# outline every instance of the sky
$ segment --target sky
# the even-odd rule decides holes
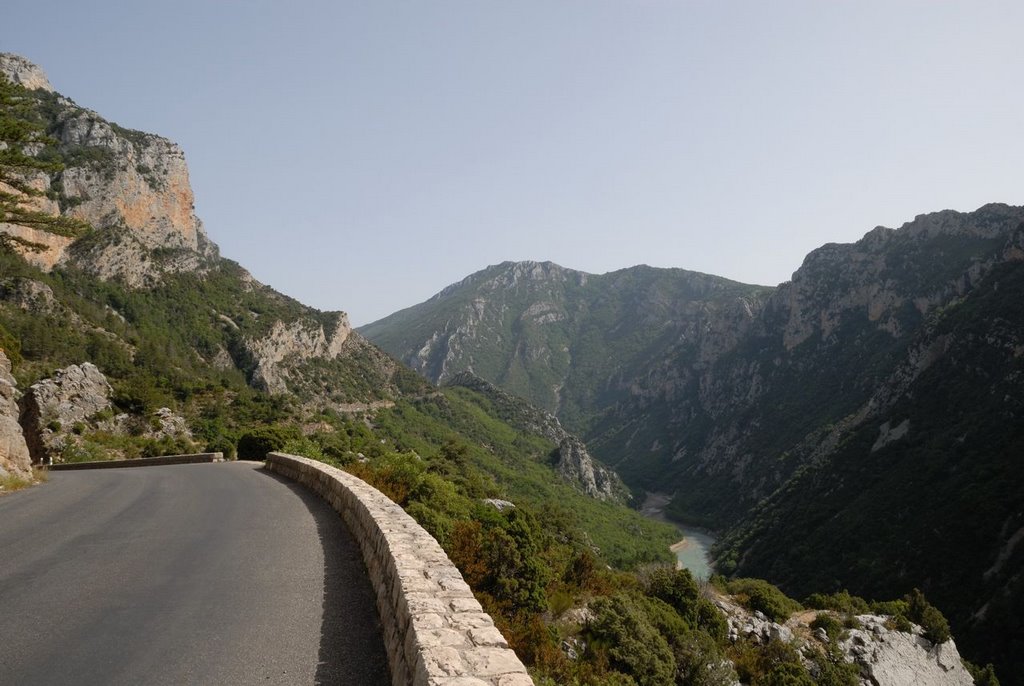
[[[318,309],[345,310],[359,326],[416,303],[485,266],[508,260],[550,260],[567,267],[599,274],[639,264],[689,269],[770,286],[789,279],[807,252],[827,242],[852,242],[877,225],[897,227],[919,214],[944,209],[970,211],[990,201],[1024,205],[1024,47],[1024,2],[822,0],[757,2],[622,0],[309,1],[227,0],[6,0],[0,14],[0,50],[23,55],[43,68],[58,91],[123,126],[164,135],[184,147],[199,215],[224,256],[239,262],[263,282]]]

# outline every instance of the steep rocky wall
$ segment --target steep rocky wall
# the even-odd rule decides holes
[[[268,454],[265,468],[296,480],[319,494],[339,512],[360,545],[369,575],[377,594],[377,605],[384,627],[384,634],[394,686],[447,684],[451,686],[533,686],[525,668],[480,605],[458,571],[435,540],[394,502],[361,480],[341,470],[308,459],[279,453]]]
[[[30,479],[32,475],[29,451],[18,420],[19,414],[16,383],[11,373],[11,364],[5,353],[0,349],[0,477],[10,475],[23,479]]]
[[[328,331],[320,324],[312,320],[299,320],[288,323],[277,321],[267,335],[261,338],[248,341],[246,345],[247,351],[255,363],[253,374],[253,384],[271,393],[283,393],[288,390],[289,368],[292,364],[315,358],[335,359],[340,353],[351,332],[346,313],[339,313],[338,320],[333,329]]]
[[[39,251],[22,250],[26,259],[46,270],[67,262],[104,278],[117,278],[134,287],[148,286],[159,280],[161,273],[196,270],[218,254],[194,212],[194,198],[184,154],[178,145],[162,137],[121,127],[55,93],[42,70],[20,56],[4,53],[0,55],[0,73],[12,82],[33,90],[40,116],[47,123],[48,135],[57,141],[55,151],[66,167],[54,174],[36,172],[28,179],[34,187],[48,195],[26,199],[25,206],[54,216],[61,215],[85,221],[100,233],[76,244],[74,239],[16,225],[0,224],[0,230],[42,247]],[[26,153],[36,155],[43,146],[39,145]],[[152,259],[152,251],[161,251],[160,259]],[[174,250],[184,254],[170,255]]]

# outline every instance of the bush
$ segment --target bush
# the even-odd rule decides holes
[[[760,683],[763,686],[815,686],[815,683],[807,671],[801,664],[793,662],[779,664],[772,668]]]
[[[226,460],[235,460],[237,456],[237,451],[234,442],[225,436],[218,436],[208,442],[205,448],[206,452],[221,452]]]
[[[674,655],[677,664],[676,683],[692,686],[731,686],[738,682],[738,677],[730,662],[721,655],[713,639],[707,634],[698,631],[689,633],[677,639],[674,643]]]
[[[749,578],[739,578],[728,582],[726,586],[728,592],[735,596],[736,600],[752,611],[760,611],[773,621],[778,622],[784,622],[792,613],[801,609],[801,605],[787,596],[775,586],[764,580]]]
[[[272,426],[264,426],[245,433],[239,439],[237,449],[238,459],[247,460],[265,460],[267,453],[281,450],[290,439],[299,439],[300,435],[296,427]]]
[[[669,604],[691,625],[695,625],[697,621],[697,606],[700,595],[699,588],[691,573],[687,570],[678,570],[668,567],[658,567],[647,572],[646,579],[646,591],[648,595],[659,599]]]
[[[1000,686],[1000,683],[995,673],[994,666],[990,663],[983,668],[963,659],[963,664],[973,678],[975,686]]]
[[[871,606],[862,598],[851,595],[848,591],[844,590],[833,594],[814,593],[806,599],[805,605],[813,609],[828,610],[849,614],[865,614],[869,612]]]
[[[614,668],[631,676],[640,684],[647,686],[674,686],[676,665],[675,659],[665,639],[650,622],[635,600],[628,595],[620,593],[614,596],[596,599],[590,606],[595,615],[588,632],[593,649],[605,652]]]
[[[811,622],[810,627],[813,629],[824,629],[830,641],[835,641],[839,639],[843,633],[844,627],[837,618],[823,611]]]
[[[951,638],[950,628],[947,620],[938,608],[930,604],[920,590],[915,589],[904,598],[908,605],[907,618],[911,621],[920,625],[924,630],[924,634],[926,638],[936,644],[944,643]]]
[[[846,661],[837,645],[833,644],[828,647],[827,651],[816,658],[819,668],[815,681],[818,686],[858,686],[860,673],[859,668],[856,664]]]

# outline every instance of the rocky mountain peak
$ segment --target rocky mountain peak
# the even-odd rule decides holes
[[[45,73],[41,68],[22,56],[10,53],[0,53],[0,73],[13,83],[20,85],[30,90],[43,90],[49,92],[55,92]]]
[[[54,92],[42,71],[21,56],[0,54],[0,77],[29,90],[24,101],[35,110],[33,123],[39,123],[48,140],[24,151],[28,156],[45,156],[62,164],[64,169],[54,172],[34,170],[24,180],[37,194],[25,196],[24,204],[41,213],[83,222],[94,230],[84,237],[13,223],[1,224],[0,229],[21,245],[35,247],[21,251],[26,259],[45,270],[70,263],[105,279],[116,278],[133,287],[151,286],[168,273],[199,270],[218,254],[215,246],[210,242],[194,210],[194,199],[184,153],[177,144],[159,136],[124,128]]]

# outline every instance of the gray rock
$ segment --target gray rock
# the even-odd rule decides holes
[[[955,643],[951,640],[936,646],[923,637],[921,628],[915,626],[911,634],[885,628],[886,617],[873,615],[862,615],[857,617],[864,629],[850,629],[848,635],[839,645],[846,658],[861,667],[862,683],[877,686],[972,686],[974,680],[963,666]]]
[[[53,377],[34,383],[21,400],[21,421],[30,453],[34,462],[45,463],[60,459],[60,452],[68,442],[68,438],[77,423],[88,423],[93,416],[102,411],[111,409],[110,397],[113,391],[105,377],[95,365],[87,362],[80,365],[73,365],[57,371]]]
[[[310,319],[296,320],[288,324],[277,320],[267,335],[259,339],[246,341],[246,349],[254,361],[253,384],[277,395],[287,392],[291,368],[304,361],[316,358],[335,359],[341,354],[343,346],[352,332],[346,313],[339,313],[337,321],[332,330],[325,330],[324,326]]]
[[[41,89],[48,92],[53,92],[53,88],[49,82],[47,77],[42,69],[24,57],[10,53],[0,53],[0,72],[10,81],[31,90]]]
[[[504,512],[515,508],[515,504],[509,501],[500,499],[489,498],[485,499],[482,499],[481,502],[492,506],[500,512]]]
[[[23,479],[32,479],[30,454],[18,419],[19,415],[16,382],[11,373],[11,364],[4,351],[0,350],[0,477],[8,475]]]

